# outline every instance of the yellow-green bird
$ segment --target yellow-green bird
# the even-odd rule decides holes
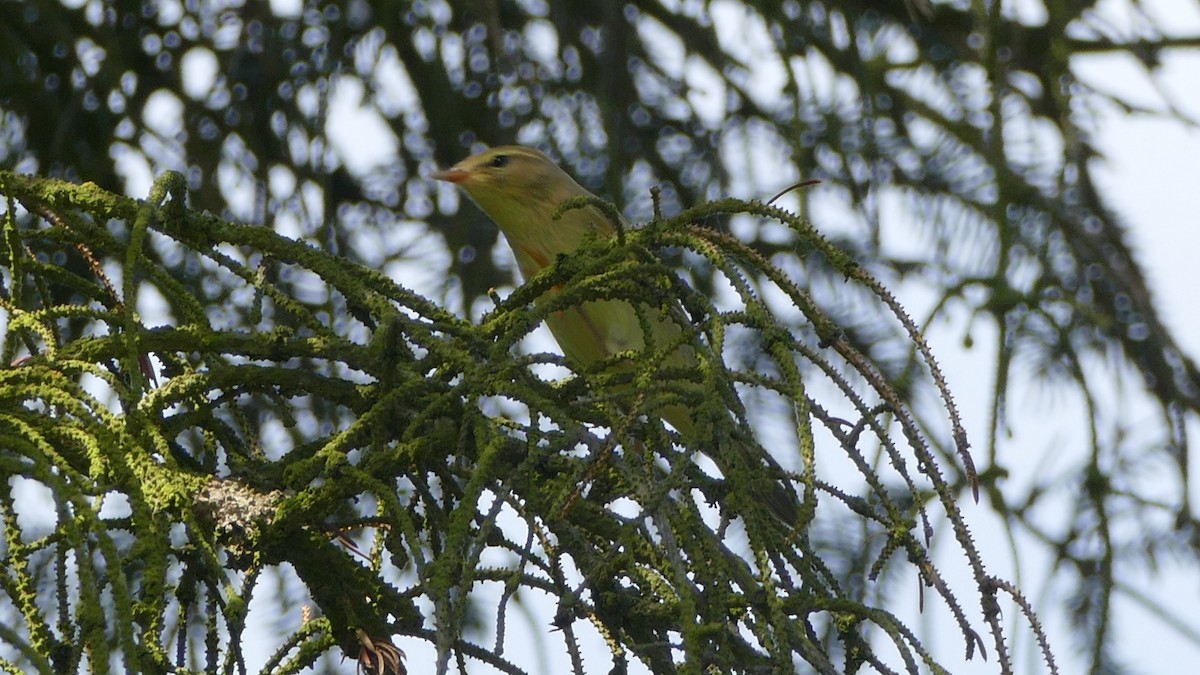
[[[527,281],[554,262],[559,255],[572,252],[588,239],[615,237],[615,225],[602,210],[592,205],[566,211],[556,221],[552,216],[566,199],[593,195],[541,152],[524,146],[498,146],[470,156],[449,169],[431,174],[436,179],[453,183],[463,190],[499,227],[516,258],[521,274]],[[636,309],[620,299],[588,302],[547,316],[547,324],[568,360],[586,367],[621,352],[644,350],[646,343]],[[652,344],[660,349],[680,336],[681,328],[658,310],[650,310],[648,322],[654,332]],[[670,405],[660,413],[688,442],[697,442],[696,425],[687,407]],[[790,524],[794,523],[794,501],[777,483],[766,501],[779,518]],[[665,364],[672,367],[694,365],[697,359],[691,349],[683,345],[670,355]],[[721,457],[712,457],[721,466]]]

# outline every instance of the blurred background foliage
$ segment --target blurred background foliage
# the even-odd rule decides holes
[[[835,2],[658,0],[619,2],[513,0],[382,2],[25,1],[0,3],[0,166],[145,194],[150,178],[170,169],[184,173],[193,206],[281,232],[386,271],[462,315],[479,314],[489,289],[513,284],[491,223],[424,176],[483,145],[522,142],[548,150],[588,187],[621,205],[637,221],[650,217],[649,186],[661,185],[667,213],[720,195],[765,198],[802,178],[820,178],[822,185],[783,198],[885,281],[919,280],[935,293],[927,325],[954,310],[1000,335],[990,363],[991,428],[972,431],[987,504],[1015,534],[1041,543],[1072,605],[1073,624],[1089,673],[1113,668],[1114,594],[1133,592],[1121,582],[1167,555],[1197,565],[1196,521],[1189,502],[1187,424],[1200,410],[1200,371],[1163,325],[1120,220],[1093,181],[1095,111],[1103,106],[1188,120],[1168,99],[1154,111],[1079,80],[1073,70],[1079,58],[1110,53],[1138,61],[1152,80],[1165,49],[1196,48],[1199,36],[1169,37],[1136,0],[1126,7],[1132,29],[1110,25],[1086,2],[932,4],[855,0]],[[1009,417],[1007,393],[1018,378],[1076,392],[1085,403],[1083,462],[1029,485],[1006,486],[1007,467],[1022,460],[1004,440],[1022,421]],[[898,386],[915,386],[916,355],[895,327],[881,323],[838,282],[837,274],[799,256],[793,240],[768,227],[732,220],[708,224],[731,229],[777,265],[796,274]],[[898,253],[887,245],[887,208],[915,213],[923,244]],[[1193,641],[1200,624],[1139,596],[1134,599]],[[1108,392],[1116,389],[1154,412],[1135,429]],[[230,323],[255,323],[249,306],[229,298],[208,297]],[[334,297],[313,298],[302,277],[274,279],[286,292],[341,312]],[[927,421],[945,456],[954,453],[949,433]],[[690,268],[691,281],[703,288],[711,271]],[[1136,479],[1170,466],[1165,483]]]

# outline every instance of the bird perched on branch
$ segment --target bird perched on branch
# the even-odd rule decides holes
[[[560,205],[570,198],[595,197],[541,152],[524,146],[500,146],[472,155],[448,169],[431,174],[433,178],[455,184],[498,225],[515,256],[522,276],[528,281],[553,263],[561,255],[571,253],[588,240],[615,237],[618,224],[603,209],[591,204],[564,211],[557,219],[553,218]],[[636,307],[623,300],[593,300],[549,314],[545,320],[568,361],[586,367],[620,353],[645,350],[647,342]],[[694,443],[715,461],[728,478],[726,458],[719,457],[698,436],[697,425],[690,410],[682,405],[665,406],[659,413],[690,443]],[[683,328],[658,308],[641,308],[653,333],[650,343],[659,349],[679,341]],[[795,524],[795,501],[781,484],[776,483],[766,501],[774,514],[790,526]],[[695,367],[698,359],[690,346],[681,343],[664,361],[665,367]],[[745,447],[737,451],[753,466],[762,467],[761,458],[753,459]]]
[[[503,146],[490,149],[461,161],[452,168],[434,173],[431,177],[458,185],[498,225],[515,256],[522,276],[528,280],[551,265],[559,255],[574,252],[587,238],[602,239],[614,236],[616,227],[607,214],[592,205],[566,211],[556,221],[553,217],[560,204],[573,197],[592,195],[542,153],[524,146]],[[623,351],[644,349],[644,339],[633,307],[621,301],[595,301],[551,315],[546,319],[552,333],[569,360],[585,366]],[[664,331],[673,328],[678,336],[678,326],[664,325]]]

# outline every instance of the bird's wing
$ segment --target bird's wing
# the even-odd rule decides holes
[[[645,342],[634,308],[627,302],[615,300],[590,301],[555,313],[547,317],[547,323],[568,358],[586,366],[623,351],[643,349]]]

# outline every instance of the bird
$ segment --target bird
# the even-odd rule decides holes
[[[523,146],[500,146],[472,155],[449,169],[432,174],[433,178],[455,184],[497,224],[515,256],[521,276],[527,281],[552,264],[559,256],[574,251],[588,239],[605,239],[615,236],[616,227],[608,215],[593,205],[567,211],[557,221],[553,217],[560,204],[573,197],[594,196],[540,151]],[[547,324],[568,360],[585,367],[624,351],[644,349],[645,343],[633,306],[621,301],[594,301],[547,316]],[[671,324],[663,328],[669,333]]]
[[[542,152],[523,145],[496,146],[470,156],[448,169],[435,172],[430,177],[458,186],[497,226],[514,254],[520,274],[527,282],[556,261],[559,256],[573,252],[588,240],[615,238],[618,227],[629,227],[622,218],[618,224],[602,209],[591,203],[554,216],[562,203],[574,197],[596,197]],[[586,368],[623,352],[641,352],[647,344],[637,308],[623,300],[591,300],[547,315],[546,323],[569,363]],[[672,344],[679,344],[662,362],[667,368],[689,368],[698,363],[694,349],[678,340],[684,329],[661,309],[642,306],[642,314],[653,333],[651,343],[658,348]],[[658,412],[687,442],[701,442],[692,410],[679,404],[665,406]],[[767,505],[784,524],[795,523],[795,500],[778,482],[767,494]],[[728,462],[710,449],[705,450],[727,477]],[[761,465],[745,447],[740,449],[742,460]]]

